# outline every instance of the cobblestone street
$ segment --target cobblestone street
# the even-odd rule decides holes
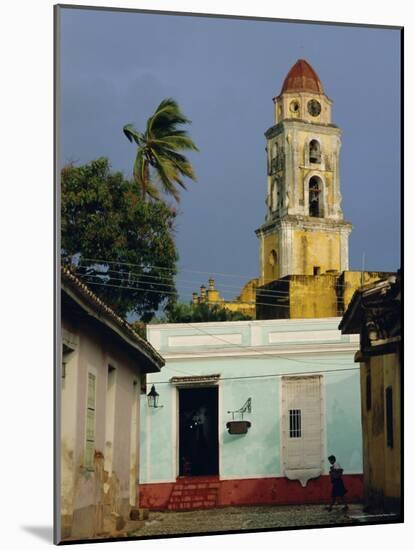
[[[362,514],[362,505],[350,505],[347,512],[343,511],[341,506],[335,507],[330,513],[324,505],[302,505],[300,506],[252,506],[217,508],[209,510],[203,510],[184,512],[151,512],[149,518],[142,527],[132,535],[140,537],[192,533],[200,533],[236,530],[234,531],[258,529],[322,525],[360,523],[351,517]]]

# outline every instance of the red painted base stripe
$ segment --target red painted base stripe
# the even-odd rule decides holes
[[[322,476],[308,482],[306,487],[302,487],[298,481],[292,481],[282,477],[272,478],[225,480],[218,480],[218,478],[178,478],[175,483],[162,483],[139,485],[137,488],[140,507],[156,510],[167,510],[174,489],[174,507],[180,504],[179,497],[185,495],[189,503],[193,501],[188,499],[189,492],[194,491],[194,502],[196,499],[196,495],[204,492],[200,484],[217,491],[217,506],[258,505],[277,504],[281,505],[296,504],[318,504],[330,502],[331,484],[329,476]],[[363,492],[363,475],[358,473],[353,475],[344,475],[344,482],[347,489],[346,499],[349,503],[362,501]]]

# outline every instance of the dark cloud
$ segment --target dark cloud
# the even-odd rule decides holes
[[[180,280],[191,280],[197,288],[212,272],[229,273],[252,277],[258,274],[258,244],[253,230],[263,222],[266,186],[265,145],[264,132],[273,122],[272,97],[278,93],[288,69],[300,57],[307,58],[318,73],[329,97],[334,100],[333,119],[343,130],[341,176],[344,213],[355,226],[350,241],[350,266],[360,269],[364,250],[366,255],[366,268],[392,270],[399,267],[400,150],[399,135],[399,36],[397,31],[376,29],[122,13],[63,9],[62,14],[61,82],[62,94],[62,162],[73,160],[84,162],[101,155],[109,156],[114,168],[131,173],[134,149],[122,134],[122,125],[132,121],[140,129],[158,103],[166,96],[174,96],[192,122],[191,133],[201,152],[191,156],[199,179],[183,194],[177,231],[181,267],[206,273],[184,272]],[[243,279],[221,277],[220,283],[241,286]],[[192,283],[180,283],[184,298],[190,297]],[[237,289],[228,289],[227,296],[237,295]]]

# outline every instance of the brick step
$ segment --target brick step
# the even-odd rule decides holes
[[[207,476],[200,477],[194,478],[178,478],[176,483],[171,493],[167,508],[169,510],[182,510],[205,509],[217,506],[219,482],[217,477]]]
[[[169,500],[169,503],[186,502],[197,502],[210,501],[217,502],[217,492],[211,492],[209,493],[199,494],[176,495],[172,494]]]
[[[214,508],[216,506],[216,502],[211,502],[207,502],[199,503],[195,502],[191,503],[172,503],[168,504],[167,509],[172,511],[181,510],[181,511],[188,510],[198,510]]]
[[[211,482],[209,483],[197,483],[185,484],[177,483],[174,485],[174,489],[179,490],[197,490],[218,489],[219,487],[219,482]]]
[[[177,484],[188,484],[201,483],[218,482],[219,480],[218,476],[187,476],[185,477],[178,477],[176,481]]]
[[[218,487],[197,487],[193,489],[188,489],[185,487],[175,487],[172,491],[171,496],[184,496],[191,495],[196,493],[201,495],[211,493],[215,493],[218,491]]]

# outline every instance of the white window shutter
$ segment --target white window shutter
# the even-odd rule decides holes
[[[284,475],[290,479],[298,479],[304,487],[308,480],[322,474],[323,454],[322,423],[322,405],[321,376],[316,375],[296,377],[282,377],[282,454]],[[291,418],[295,419],[293,424]]]
[[[87,398],[86,421],[85,456],[85,468],[94,470],[95,437],[95,429],[96,413],[95,409],[96,397],[96,375],[90,372],[88,374]]]

